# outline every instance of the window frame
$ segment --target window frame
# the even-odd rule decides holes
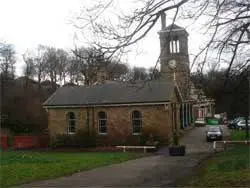
[[[169,50],[170,54],[176,54],[180,53],[180,41],[178,37],[175,37],[175,38],[169,41]]]
[[[67,112],[66,117],[67,115],[67,134],[75,134],[76,132],[76,119],[77,121],[76,117],[75,112],[69,111],[71,112]],[[74,128],[74,132],[70,131],[72,127],[75,127]],[[72,113],[74,118],[71,118],[70,115]],[[74,122],[74,125],[72,126],[72,124],[70,123]]]
[[[99,111],[98,114],[98,134],[102,135],[106,135],[108,131],[107,128],[107,113],[104,111]],[[100,127],[106,127],[105,128],[106,131],[104,132],[100,132],[101,128],[100,130]],[[105,115],[105,117],[104,118],[100,118],[100,113],[104,113]],[[103,126],[101,122],[104,121],[105,123],[105,125]]]
[[[141,135],[142,133],[142,113],[138,110],[133,110],[131,115],[132,123],[132,134],[135,135]],[[140,126],[140,132],[135,132],[134,129],[135,131],[135,126],[139,126],[133,123],[136,121],[139,121],[140,123],[139,128]],[[134,113],[137,112],[139,113],[139,117],[134,117]]]

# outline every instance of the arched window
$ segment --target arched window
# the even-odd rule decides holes
[[[139,134],[141,133],[142,125],[142,119],[141,112],[137,111],[133,111],[132,114],[132,122],[133,130],[133,134]]]
[[[67,119],[68,131],[67,129],[68,133],[69,134],[74,134],[76,131],[76,122],[75,113],[73,112],[68,112],[67,115]]]
[[[106,134],[107,132],[107,116],[105,112],[102,111],[98,113],[98,130],[99,134]]]
[[[170,46],[170,53],[179,53],[180,51],[180,43],[178,37],[174,37],[174,39],[170,41],[169,46],[170,44],[169,48]]]

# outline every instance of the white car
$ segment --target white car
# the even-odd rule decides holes
[[[241,120],[237,122],[236,127],[238,129],[245,129],[246,127],[246,121],[245,120]],[[250,120],[248,120],[248,126],[250,129]]]
[[[205,119],[203,118],[199,118],[197,119],[196,119],[195,123],[194,121],[195,126],[205,126],[206,124]]]

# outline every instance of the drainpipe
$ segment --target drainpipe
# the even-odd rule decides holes
[[[184,119],[185,115],[185,110],[184,112],[185,108],[184,104],[182,104],[182,126],[184,129],[185,125],[185,117]]]
[[[191,112],[190,114],[191,110],[190,111],[191,106],[189,102],[188,105],[188,123],[191,124]]]
[[[185,124],[187,127],[188,121],[188,103],[185,104],[186,108],[186,112],[185,110],[186,113]]]
[[[89,107],[87,107],[87,123],[88,131],[88,135],[90,135],[90,131],[89,120]]]
[[[94,107],[92,107],[92,122],[93,130],[96,131],[95,129],[95,125],[94,121],[95,121],[94,117],[95,113],[94,115],[95,111],[94,113]]]

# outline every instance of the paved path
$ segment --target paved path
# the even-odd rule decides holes
[[[205,140],[205,127],[201,127],[192,129],[180,142],[184,142],[187,148],[187,155],[182,157],[171,157],[167,155],[167,152],[162,155],[157,155],[129,161],[119,164],[99,168],[87,171],[76,173],[67,177],[63,177],[51,180],[40,181],[24,185],[22,187],[79,187],[88,186],[101,187],[105,186],[120,187],[128,186],[143,187],[148,186],[146,187],[160,186],[165,187],[174,186],[177,179],[191,174],[193,167],[197,165],[199,161],[208,155],[212,148],[212,143],[207,143]],[[225,134],[228,134],[225,127],[222,128],[225,129]]]
[[[213,150],[213,143],[211,142],[206,142],[206,129],[210,126],[205,126],[207,127],[201,127],[195,128],[195,130],[189,132],[181,141],[181,143],[185,143],[186,147],[186,151],[188,154],[197,153],[208,152],[212,152]],[[222,129],[223,133],[223,137],[226,137],[230,135],[230,131],[228,129],[226,125],[220,125],[220,126]]]

